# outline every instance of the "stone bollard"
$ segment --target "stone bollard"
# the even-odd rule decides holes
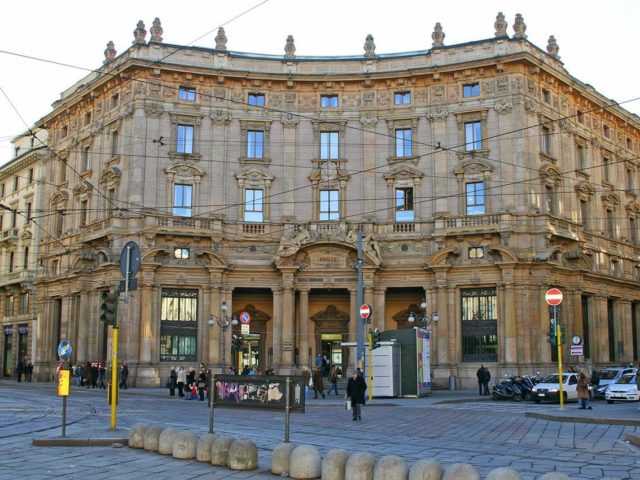
[[[132,427],[129,433],[129,439],[128,443],[129,447],[134,448],[144,448],[144,434],[147,426],[141,424],[137,424]]]
[[[388,455],[380,458],[376,463],[373,476],[374,480],[407,480],[408,472],[408,468],[404,459],[395,455]]]
[[[211,447],[216,438],[216,436],[212,434],[203,434],[198,440],[196,450],[196,457],[197,461],[210,463],[211,459]]]
[[[249,440],[234,440],[232,443],[228,451],[228,465],[231,470],[255,470],[258,465],[258,454],[256,444]]]
[[[458,464],[453,464],[448,467],[447,468],[444,473],[443,480],[480,480],[480,476],[476,469],[472,466],[468,464],[456,463]]]
[[[212,465],[221,466],[228,466],[228,455],[229,449],[233,441],[233,439],[229,437],[224,437],[218,436],[214,441],[211,447],[211,454],[210,456]]]
[[[144,436],[144,450],[154,452],[158,451],[159,442],[159,438],[163,428],[159,426],[150,426],[145,429]]]
[[[271,474],[278,475],[287,476],[289,472],[289,460],[291,452],[297,445],[290,443],[281,443],[273,450],[272,455]]]
[[[346,463],[345,470],[345,480],[373,480],[373,474],[375,463],[376,463],[375,458],[371,453],[357,453],[350,455]]]
[[[418,460],[411,468],[409,472],[409,480],[442,480],[443,468],[436,460]]]
[[[178,432],[175,437],[174,441],[172,454],[174,458],[181,459],[192,459],[196,457],[197,438],[195,434],[191,432]]]
[[[559,472],[550,472],[545,474],[540,477],[540,480],[570,480],[569,476],[563,473]]]
[[[321,467],[322,459],[319,451],[315,446],[307,445],[301,445],[294,448],[291,452],[289,459],[289,476],[294,479],[315,479],[321,477]]]
[[[321,473],[321,480],[345,480],[345,468],[349,455],[346,451],[338,449],[332,449],[327,453],[322,462]]]
[[[173,447],[174,441],[177,431],[171,428],[166,428],[168,429],[163,430],[159,437],[158,449],[158,453],[165,455],[171,455],[173,452]]]
[[[505,467],[500,467],[502,468],[497,468],[489,472],[490,473],[486,476],[486,480],[521,480],[521,477],[518,472],[513,469]]]

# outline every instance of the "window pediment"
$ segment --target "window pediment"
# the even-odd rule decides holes
[[[480,159],[475,158],[462,162],[457,169],[452,172],[456,175],[479,175],[493,173],[494,169],[489,163]]]
[[[395,169],[385,174],[383,177],[387,182],[396,182],[400,180],[412,179],[416,182],[421,180],[424,176],[424,173],[414,168],[405,165]]]
[[[196,179],[199,181],[206,173],[202,170],[194,165],[185,163],[176,163],[170,167],[166,168],[165,173],[173,178],[178,177],[182,179]]]
[[[242,184],[270,184],[275,178],[274,176],[260,169],[256,168],[249,168],[236,175],[238,182]]]
[[[557,185],[561,183],[562,178],[562,174],[560,170],[556,165],[549,163],[545,163],[540,167],[539,171],[540,177],[545,183]]]
[[[69,194],[67,190],[58,190],[51,196],[50,203],[53,204],[58,204],[64,202],[66,202],[69,198]]]
[[[614,208],[619,205],[620,205],[620,200],[618,195],[614,193],[610,192],[605,194],[604,193],[601,197],[602,202],[607,206]]]

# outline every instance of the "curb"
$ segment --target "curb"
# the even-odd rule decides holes
[[[432,403],[432,405],[452,404],[471,403],[489,401],[493,399],[490,397],[474,397],[472,398],[448,399],[437,401]]]
[[[49,439],[32,439],[32,446],[49,447],[94,447],[113,446],[114,444],[118,444],[122,446],[128,446],[128,438],[92,438],[82,439],[60,438],[53,438]]]
[[[630,426],[636,427],[640,427],[640,420],[613,418],[592,418],[569,416],[562,416],[532,412],[526,412],[525,417],[558,422],[590,424]],[[639,445],[640,443],[640,437],[638,437]]]
[[[626,441],[637,447],[640,447],[640,436],[634,434],[626,433],[623,438]]]

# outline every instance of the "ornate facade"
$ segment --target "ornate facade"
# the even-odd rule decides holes
[[[451,374],[470,383],[481,361],[498,374],[550,369],[554,353],[548,341],[549,315],[543,296],[548,286],[561,286],[566,294],[560,316],[569,333],[585,338],[585,363],[630,362],[638,357],[637,312],[640,299],[637,190],[640,120],[565,71],[554,36],[545,51],[527,41],[525,20],[519,14],[510,37],[503,14],[495,20],[495,37],[447,46],[443,26],[436,24],[427,50],[395,54],[377,54],[373,36],[367,36],[362,54],[348,57],[302,57],[289,35],[283,56],[238,53],[227,49],[227,33],[220,28],[213,49],[163,44],[161,21],[155,19],[149,43],[143,21],[135,29],[133,45],[119,56],[110,42],[102,69],[67,89],[39,125],[49,130],[52,153],[46,175],[56,185],[47,199],[49,238],[43,239],[43,273],[37,282],[41,323],[36,370],[42,379],[51,374],[55,361],[54,347],[63,336],[73,341],[76,362],[107,358],[110,332],[98,319],[99,293],[119,282],[119,251],[129,239],[140,243],[143,259],[137,288],[119,310],[123,357],[138,385],[161,385],[172,365],[206,363],[218,368],[238,362],[287,373],[311,365],[317,352],[346,367],[353,363],[353,353],[340,342],[355,339],[357,311],[354,263],[357,229],[365,234],[364,299],[373,306],[373,325],[383,330],[408,327],[408,316],[426,299],[428,315],[437,312],[440,321],[433,325],[432,362],[435,383],[445,383]],[[232,348],[232,335],[241,333],[238,325],[222,328],[225,311],[230,318],[246,311],[252,320],[239,352]]]

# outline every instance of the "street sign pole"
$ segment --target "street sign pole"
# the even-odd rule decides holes
[[[373,349],[373,330],[369,327],[368,336],[368,350],[367,375],[369,380],[368,391],[368,398],[370,402],[373,398],[374,381],[373,370],[373,357],[372,353]]]
[[[364,257],[363,236],[362,232],[358,229],[356,242],[357,252],[356,268],[357,274],[357,278],[356,301],[357,305],[364,305],[364,288],[363,271]],[[356,352],[356,366],[364,371],[364,366],[363,364],[365,359],[364,348],[364,329],[366,322],[361,318],[357,318],[356,341],[357,345]]]
[[[564,409],[563,376],[562,354],[561,329],[559,324],[558,313],[557,315],[558,306],[554,304],[553,308],[553,312],[555,328],[557,349],[558,367],[559,391],[559,399],[560,409]]]
[[[110,430],[115,432],[117,420],[117,415],[118,383],[118,338],[119,328],[115,324],[112,328],[112,364],[111,387],[110,391],[111,397],[111,413]]]

